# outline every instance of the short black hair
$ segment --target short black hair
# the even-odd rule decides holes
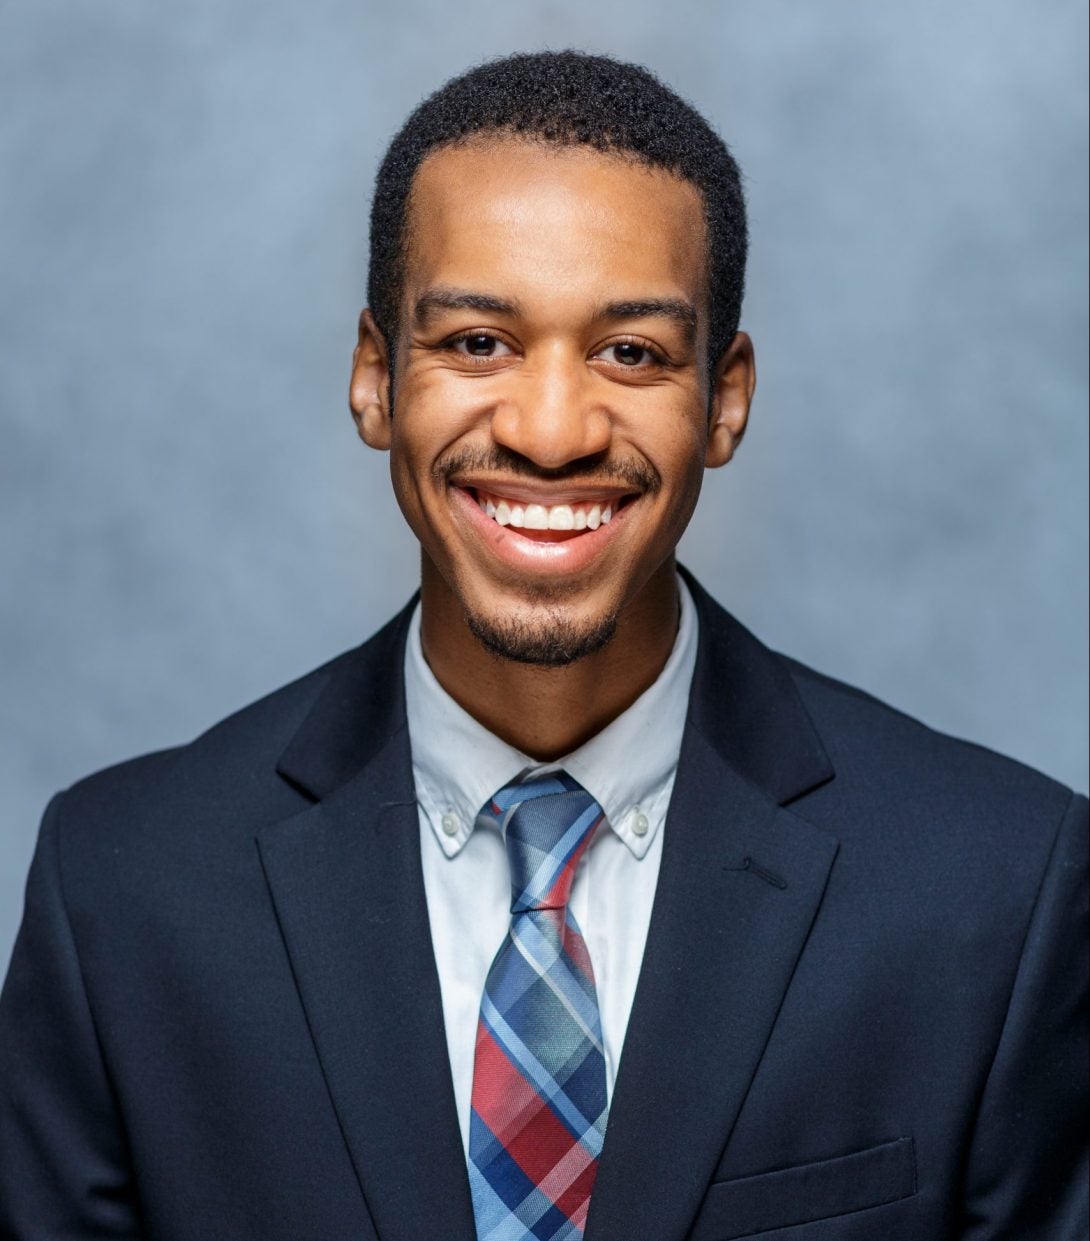
[[[570,50],[516,54],[488,61],[449,81],[419,105],[392,140],[377,174],[371,214],[368,299],[371,312],[391,351],[395,348],[405,267],[406,226],[413,181],[422,162],[432,152],[478,135],[513,136],[565,146],[584,146],[630,158],[651,168],[661,168],[695,185],[702,193],[707,228],[709,309],[709,366],[715,363],[737,331],[742,305],[747,244],[746,212],[739,168],[722,139],[699,113],[646,68],[607,57]]]

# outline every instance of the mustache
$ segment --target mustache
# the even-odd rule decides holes
[[[437,459],[431,471],[433,481],[439,486],[445,486],[458,475],[469,473],[492,473],[557,483],[577,483],[590,487],[606,484],[619,484],[643,494],[652,494],[662,487],[661,475],[651,463],[641,460],[619,458],[589,457],[578,459],[556,468],[542,467],[526,457],[500,444],[485,448],[466,448]]]

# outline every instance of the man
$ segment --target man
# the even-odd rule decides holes
[[[738,327],[747,236],[737,166],[704,121],[645,71],[602,58],[550,53],[499,60],[445,86],[408,120],[379,171],[372,221],[370,309],[362,314],[349,400],[362,439],[389,454],[396,497],[422,548],[421,597],[365,645],[230,718],[191,744],[98,774],[55,799],[46,813],[0,1016],[0,1219],[8,1236],[274,1239],[716,1241],[775,1232],[786,1239],[1077,1238],[1086,1227],[1081,1040],[1086,801],[1022,766],[946,737],[766,649],[675,567],[674,550],[696,503],[704,468],[727,464],[743,435],[754,385],[753,347]]]

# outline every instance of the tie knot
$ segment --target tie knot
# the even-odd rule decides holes
[[[562,908],[567,905],[577,864],[604,812],[583,786],[561,770],[510,784],[496,792],[481,814],[497,823],[505,841],[511,876],[513,914],[529,910]]]

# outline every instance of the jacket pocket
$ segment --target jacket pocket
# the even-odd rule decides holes
[[[712,1182],[688,1241],[729,1241],[773,1229],[811,1222],[890,1203],[911,1196],[916,1190],[914,1139],[906,1137],[847,1155],[737,1179]]]

